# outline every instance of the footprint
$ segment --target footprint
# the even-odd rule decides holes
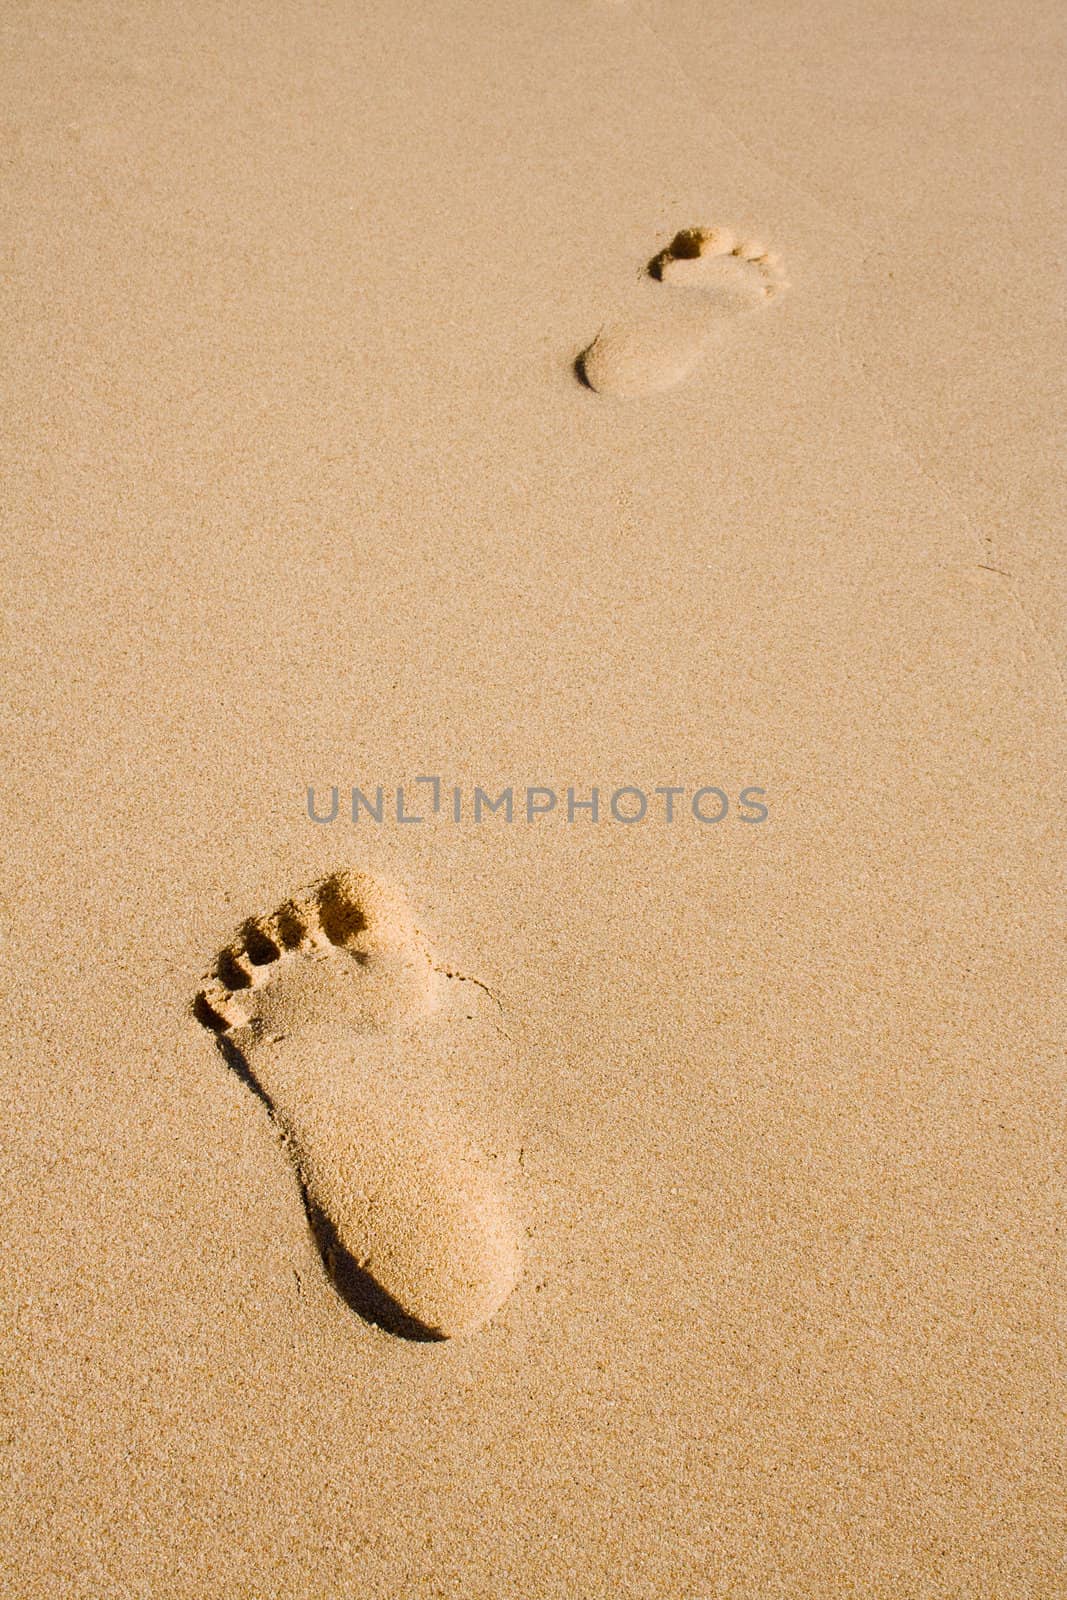
[[[780,259],[755,240],[741,241],[727,228],[681,230],[667,247],[649,262],[648,275],[668,286],[702,291],[687,304],[680,298],[657,315],[631,319],[605,327],[575,361],[577,375],[586,386],[601,394],[632,397],[661,392],[675,386],[697,366],[722,330],[723,320],[762,307],[782,294],[788,285]]]
[[[266,1102],[294,1161],[311,1225],[331,1278],[346,1301],[366,1319],[402,1337],[425,1340],[449,1338],[484,1325],[515,1287],[520,1269],[517,1243],[499,1197],[476,1153],[467,1147],[454,1118],[437,1109],[444,1088],[436,1065],[449,1016],[432,1020],[456,985],[435,965],[401,893],[363,874],[342,872],[323,879],[267,915],[249,919],[217,957],[194,1000],[194,1015],[214,1034],[224,1058]]]

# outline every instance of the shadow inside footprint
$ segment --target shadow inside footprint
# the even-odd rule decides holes
[[[361,873],[334,873],[266,915],[247,919],[216,956],[191,1004],[194,1017],[212,1035],[223,1061],[268,1109],[294,1167],[306,1215],[329,1278],[345,1303],[365,1321],[406,1340],[434,1343],[482,1326],[507,1298],[522,1271],[514,1230],[486,1167],[447,1114],[429,1113],[435,1094],[435,1044],[411,1031],[438,1009],[442,978],[400,892]],[[426,1059],[412,1074],[409,1052],[426,1048]]]
[[[365,1321],[392,1335],[414,1342],[441,1342],[448,1336],[428,1326],[406,1312],[396,1299],[380,1284],[366,1268],[360,1266],[345,1248],[329,1218],[317,1207],[301,1183],[305,1208],[311,1230],[334,1288],[349,1307]]]
[[[697,259],[707,250],[708,242],[712,235],[711,231],[696,227],[690,227],[678,231],[670,244],[657,254],[648,264],[647,270],[649,275],[660,281],[664,280],[672,263],[676,261]]]
[[[575,358],[573,365],[573,372],[579,383],[588,390],[595,392],[595,387],[586,374],[585,365],[585,358],[588,351],[584,351]]]
[[[365,1321],[394,1336],[417,1342],[440,1342],[447,1336],[410,1315],[345,1248],[335,1228],[323,1211],[315,1204],[302,1177],[297,1173],[299,1188],[310,1230],[331,1281],[345,1303]],[[213,1027],[219,1052],[226,1064],[265,1106],[273,1119],[277,1118],[276,1110],[269,1096],[258,1081],[250,1064],[234,1043]],[[198,1013],[198,1019],[206,1026],[213,1026]]]

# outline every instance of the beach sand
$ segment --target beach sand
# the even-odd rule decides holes
[[[1052,6],[764,8],[690,0],[182,5],[104,3],[14,7],[4,26],[3,812],[6,860],[0,885],[2,1408],[1,1593],[23,1600],[418,1600],[964,1600],[1047,1600],[1067,1584],[1056,1322],[1062,1314],[1062,964],[1054,939],[1062,842],[1062,481],[1052,469],[1062,397],[1061,38]],[[732,230],[729,251],[686,254],[657,279],[648,269],[684,230]],[[473,812],[474,787],[514,793],[515,815]],[[553,789],[557,806],[526,821],[526,790]]]

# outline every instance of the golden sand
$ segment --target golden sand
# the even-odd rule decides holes
[[[2,1402],[1,1594],[23,1600],[965,1600],[1050,1600],[1067,1572],[1056,1325],[1063,1310],[1061,964],[1053,939],[1061,848],[1062,481],[1053,470],[1061,379],[1060,43],[1053,8],[754,8],[735,0],[267,4],[45,3],[4,19],[3,791],[5,866],[0,883]]]

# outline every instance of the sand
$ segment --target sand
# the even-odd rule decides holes
[[[787,1600],[1047,1600],[1067,1583],[1058,1326],[1063,1310],[1060,900],[1063,628],[1062,479],[1053,468],[1062,400],[1059,24],[1052,7],[757,8],[673,0],[168,7],[124,2],[13,8],[4,26],[3,877],[0,883],[2,1402],[1,1593],[22,1599]],[[746,255],[653,273],[682,229],[763,249],[784,292],[756,304]],[[342,882],[352,912],[286,942],[277,916]],[[230,953],[226,991],[253,1007],[221,1028],[193,1003]],[[602,336],[609,375],[598,393],[575,366]]]

